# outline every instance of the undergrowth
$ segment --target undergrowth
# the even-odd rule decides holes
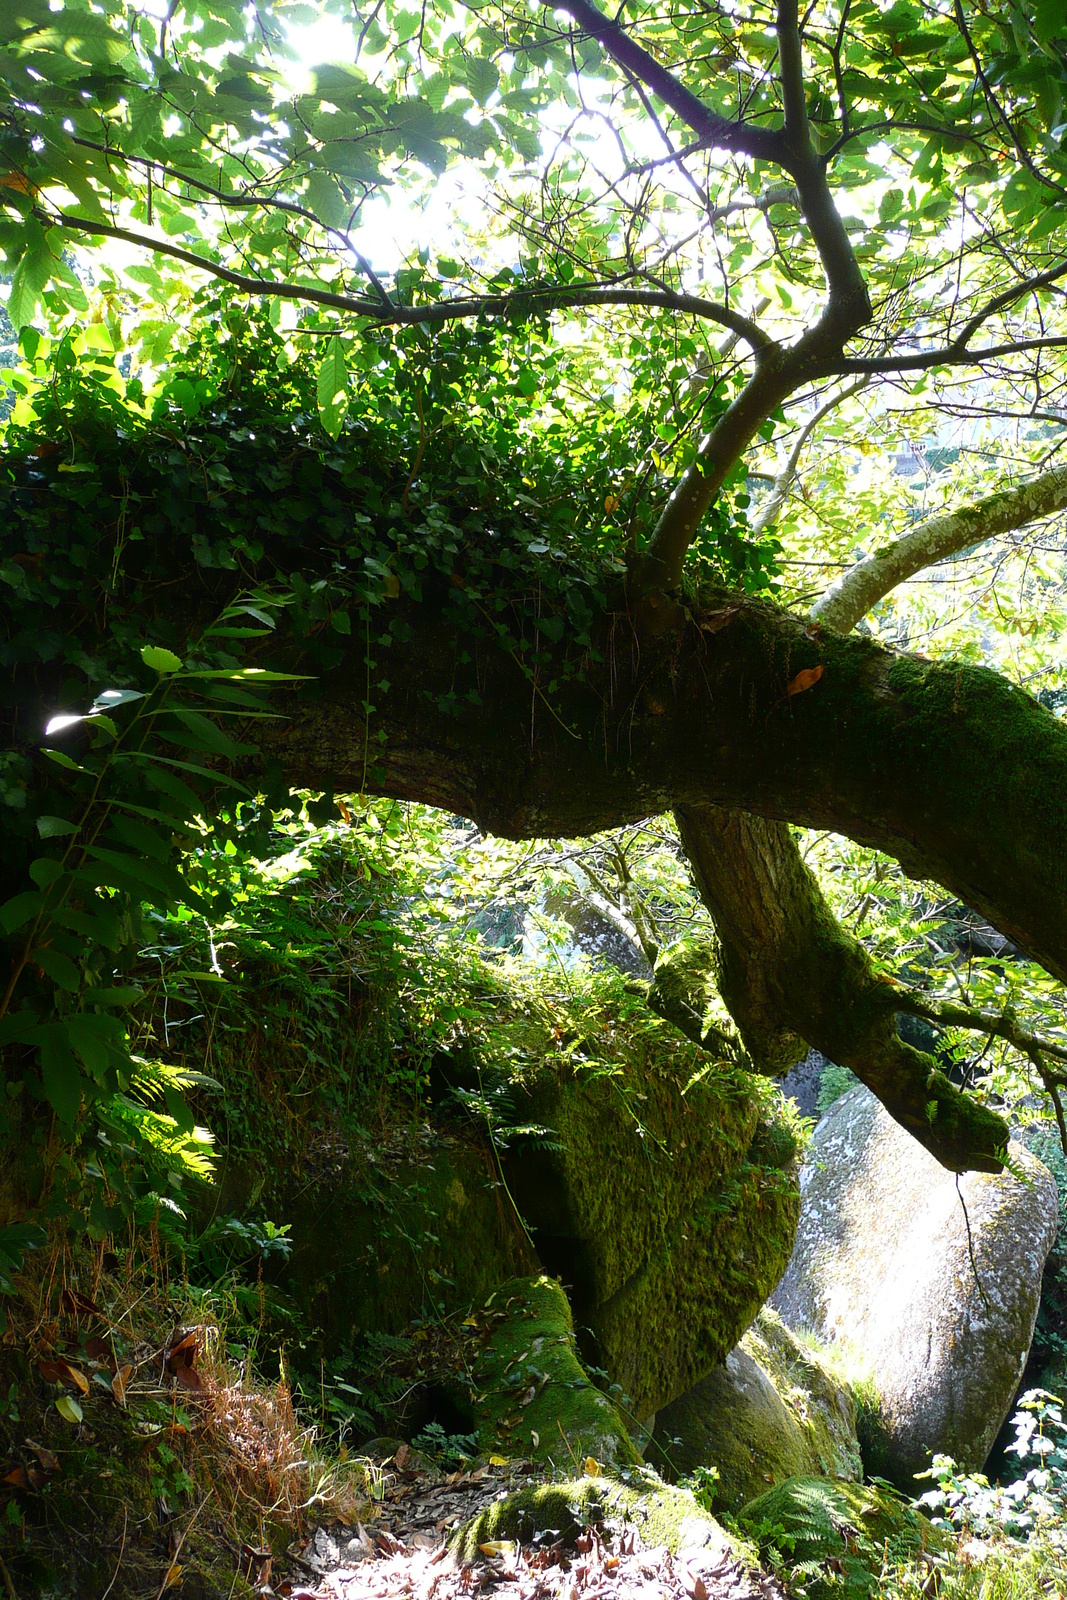
[[[228,1353],[228,1331],[184,1281],[170,1277],[165,1252],[143,1232],[136,1247],[120,1253],[103,1246],[54,1244],[32,1254],[5,1299],[0,1356],[0,1551],[8,1593],[63,1596],[108,1594],[115,1600],[140,1600],[182,1581],[186,1593],[249,1594],[269,1579],[271,1561],[315,1521],[357,1516],[373,1485],[367,1465],[329,1451],[305,1414],[298,1415],[284,1370],[270,1383]]]

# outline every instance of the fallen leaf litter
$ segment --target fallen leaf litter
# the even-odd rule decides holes
[[[665,1547],[646,1548],[636,1528],[608,1521],[602,1529],[588,1528],[566,1544],[550,1533],[528,1542],[487,1541],[475,1562],[459,1561],[447,1548],[455,1529],[507,1494],[542,1480],[525,1462],[496,1469],[486,1465],[430,1483],[423,1471],[386,1474],[380,1514],[368,1526],[320,1528],[290,1549],[290,1577],[259,1584],[259,1594],[292,1600],[450,1600],[486,1594],[494,1600],[728,1600],[783,1600],[783,1592],[772,1579],[749,1570],[725,1550],[694,1547],[673,1556]]]

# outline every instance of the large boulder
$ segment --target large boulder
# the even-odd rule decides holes
[[[840,1097],[817,1127],[802,1176],[802,1211],[793,1256],[771,1301],[790,1328],[810,1330],[847,1350],[857,1376],[877,1389],[878,1460],[866,1462],[905,1488],[928,1465],[931,1452],[947,1454],[972,1472],[981,1469],[1015,1394],[1032,1339],[1045,1259],[1057,1233],[1058,1205],[1054,1182],[1044,1165],[1016,1142],[1009,1149],[1015,1176],[968,1173],[958,1180],[902,1129],[861,1085]]]
[[[716,1063],[660,1022],[644,1034],[645,1054],[635,1051],[623,1062],[598,1061],[591,1038],[588,1059],[552,1058],[510,1084],[516,1121],[544,1132],[527,1142],[515,1140],[502,1160],[508,1191],[527,1223],[544,1270],[562,1280],[573,1307],[584,1358],[603,1368],[628,1397],[629,1416],[642,1423],[716,1367],[749,1326],[789,1259],[799,1206],[794,1115],[771,1086],[733,1067]]]
[[[862,1475],[854,1402],[848,1388],[836,1380],[820,1357],[800,1343],[774,1312],[766,1308],[724,1362],[686,1394],[659,1412],[647,1457],[669,1477],[686,1476],[704,1466],[718,1471],[711,1509],[731,1512],[790,1477],[819,1475],[852,1480]]]

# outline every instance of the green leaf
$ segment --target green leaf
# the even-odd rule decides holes
[[[55,264],[52,253],[46,241],[47,237],[39,223],[32,221],[27,224],[27,233],[31,238],[31,242],[15,268],[6,307],[7,313],[16,333],[32,321],[41,292],[48,282]]]
[[[43,908],[44,898],[41,893],[34,891],[26,891],[6,901],[0,908],[0,926],[5,934],[10,935],[36,915]]]
[[[463,61],[461,69],[463,78],[472,96],[482,106],[499,87],[500,80],[498,67],[494,61],[487,57],[472,56]]]
[[[191,773],[207,779],[213,784],[233,789],[248,797],[252,792],[246,785],[231,777],[176,758],[168,758],[145,752],[128,752],[128,759],[149,763],[155,766],[163,765]],[[153,777],[153,781],[159,781],[164,775],[156,772]],[[205,803],[198,798],[197,803],[202,811]]]
[[[332,335],[328,342],[326,351],[319,369],[317,381],[317,400],[320,420],[325,431],[334,439],[339,437],[348,405],[348,374],[341,342],[337,335]]]
[[[62,988],[71,992],[77,992],[81,986],[81,975],[77,967],[67,956],[47,947],[37,947],[31,953],[31,957],[53,981]]]
[[[37,820],[37,830],[41,838],[46,839],[77,834],[79,830],[79,825],[64,818],[48,815],[42,815]]]
[[[107,1006],[127,1007],[145,998],[145,991],[137,986],[130,986],[88,989],[83,994],[83,1003],[88,1004]]]
[[[179,1132],[188,1134],[192,1132],[195,1125],[195,1119],[192,1111],[178,1090],[171,1083],[165,1083],[164,1088],[164,1097],[169,1115],[173,1118]]]
[[[55,1408],[63,1419],[72,1425],[80,1425],[83,1420],[83,1412],[81,1407],[75,1399],[67,1394],[55,1399]]]
[[[141,649],[141,658],[148,667],[161,675],[169,675],[179,671],[183,665],[181,659],[171,651],[162,647],[152,646],[146,646]]]
[[[1039,0],[1034,11],[1033,22],[1034,32],[1039,41],[1050,45],[1055,37],[1067,37],[1067,14],[1064,9],[1063,0]]]
[[[346,230],[354,208],[345,197],[336,181],[326,173],[316,169],[309,176],[305,197],[308,208],[327,226],[340,230]]]
[[[62,1122],[72,1128],[79,1112],[85,1085],[85,1080],[71,1049],[64,1023],[53,1023],[41,1028],[40,1049],[42,1079],[45,1095]]]
[[[23,1256],[26,1252],[40,1248],[48,1240],[45,1230],[36,1224],[23,1222],[10,1224],[0,1228],[0,1256],[12,1272],[21,1270]]]
[[[15,1012],[9,1012],[0,1019],[0,1046],[12,1043],[31,1044],[39,1044],[41,1039],[41,1028],[40,1019],[36,1013],[26,1008]]]
[[[232,759],[249,751],[249,747],[240,745],[231,739],[210,719],[200,713],[181,708],[174,708],[174,716],[196,736],[197,742],[193,748],[201,748],[213,753]]]

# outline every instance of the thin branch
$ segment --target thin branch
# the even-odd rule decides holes
[[[930,369],[939,366],[980,365],[983,361],[1031,352],[1067,347],[1067,335],[1016,340],[973,350],[952,345],[933,351],[895,358],[842,358],[838,361],[829,362],[812,375],[821,377],[840,377],[860,374],[881,375]]]
[[[1010,1016],[982,1012],[972,1008],[933,1002],[915,991],[892,988],[886,990],[885,1004],[892,1009],[939,1024],[957,1026],[1000,1038],[1027,1056],[1037,1053],[1067,1063],[1067,1047],[1018,1027]],[[1063,1081],[1063,1074],[1054,1073],[1055,1080]]]
[[[171,242],[62,212],[58,216],[42,215],[43,223],[83,234],[116,238],[199,269],[247,293],[309,303],[359,315],[381,324],[436,325],[463,318],[545,312],[573,307],[627,305],[666,309],[710,320],[731,330],[757,350],[770,346],[770,338],[749,319],[729,308],[686,293],[605,285],[530,286],[506,295],[474,296],[444,300],[426,306],[401,306],[386,299],[367,299],[285,281],[262,279],[230,269]]]
[[[613,60],[640,81],[712,146],[747,155],[755,159],[781,162],[782,135],[776,131],[732,121],[714,112],[620,27],[618,22],[605,16],[588,0],[567,0],[563,6],[583,31],[596,40]]]
[[[748,447],[763,422],[793,393],[812,378],[834,372],[848,340],[871,320],[871,306],[866,285],[846,229],[832,198],[824,165],[812,145],[805,105],[801,42],[796,0],[778,0],[777,23],[785,119],[776,161],[795,181],[805,221],[816,245],[828,289],[827,301],[816,323],[790,348],[772,344],[757,352],[756,371],[710,431],[667,504],[653,532],[641,572],[632,582],[633,591],[673,587],[679,582],[687,550],[733,466]]]
[[[869,379],[864,376],[835,395],[819,408],[802,428],[781,472],[773,481],[771,493],[751,525],[751,534],[757,538],[774,520],[786,499],[796,476],[799,458],[816,428],[833,410],[867,386]]]

